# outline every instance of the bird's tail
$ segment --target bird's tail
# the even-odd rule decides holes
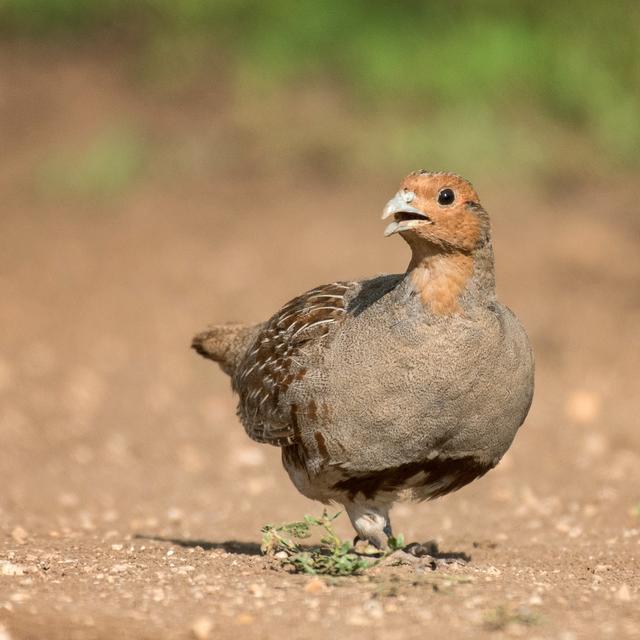
[[[219,363],[224,372],[231,376],[252,340],[257,326],[234,324],[226,324],[213,327],[196,335],[192,340],[191,347],[198,353],[204,357]]]

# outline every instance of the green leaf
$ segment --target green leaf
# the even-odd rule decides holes
[[[400,533],[396,536],[390,537],[388,541],[389,548],[393,551],[400,550],[405,547],[405,542],[403,534]]]

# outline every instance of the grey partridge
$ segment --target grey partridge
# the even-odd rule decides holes
[[[389,510],[397,499],[430,500],[461,488],[494,467],[509,448],[531,405],[534,383],[533,355],[526,333],[514,314],[496,299],[493,254],[489,218],[471,184],[455,174],[418,171],[407,176],[384,210],[383,217],[392,219],[383,233],[388,236],[399,233],[413,251],[406,273],[321,285],[291,300],[266,322],[250,325],[221,325],[199,334],[193,340],[193,349],[218,363],[231,378],[233,389],[239,395],[238,414],[249,437],[281,448],[283,464],[296,488],[309,499],[343,504],[359,537],[383,549],[391,533]]]

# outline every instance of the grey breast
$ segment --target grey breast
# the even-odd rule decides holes
[[[501,305],[479,310],[470,316],[455,316],[435,322],[426,322],[412,303],[398,304],[397,295],[405,295],[397,286],[351,315],[339,327],[323,354],[325,378],[321,382],[326,403],[323,419],[308,424],[302,435],[310,450],[355,474],[401,466],[442,455],[460,457],[471,455],[492,467],[508,448],[525,416],[531,400],[533,377],[533,362],[526,334],[513,314]],[[320,438],[323,451],[317,450]]]

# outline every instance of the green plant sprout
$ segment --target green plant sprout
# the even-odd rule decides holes
[[[278,525],[268,524],[262,528],[262,552],[267,555],[277,555],[284,565],[290,567],[294,572],[315,575],[343,576],[358,575],[377,564],[386,556],[404,547],[404,539],[402,535],[390,539],[388,552],[356,553],[350,541],[343,541],[336,533],[332,523],[341,514],[328,515],[325,509],[320,519],[306,514],[303,520]],[[305,540],[312,536],[314,529],[319,530],[322,536],[319,545],[305,548],[295,540]]]

